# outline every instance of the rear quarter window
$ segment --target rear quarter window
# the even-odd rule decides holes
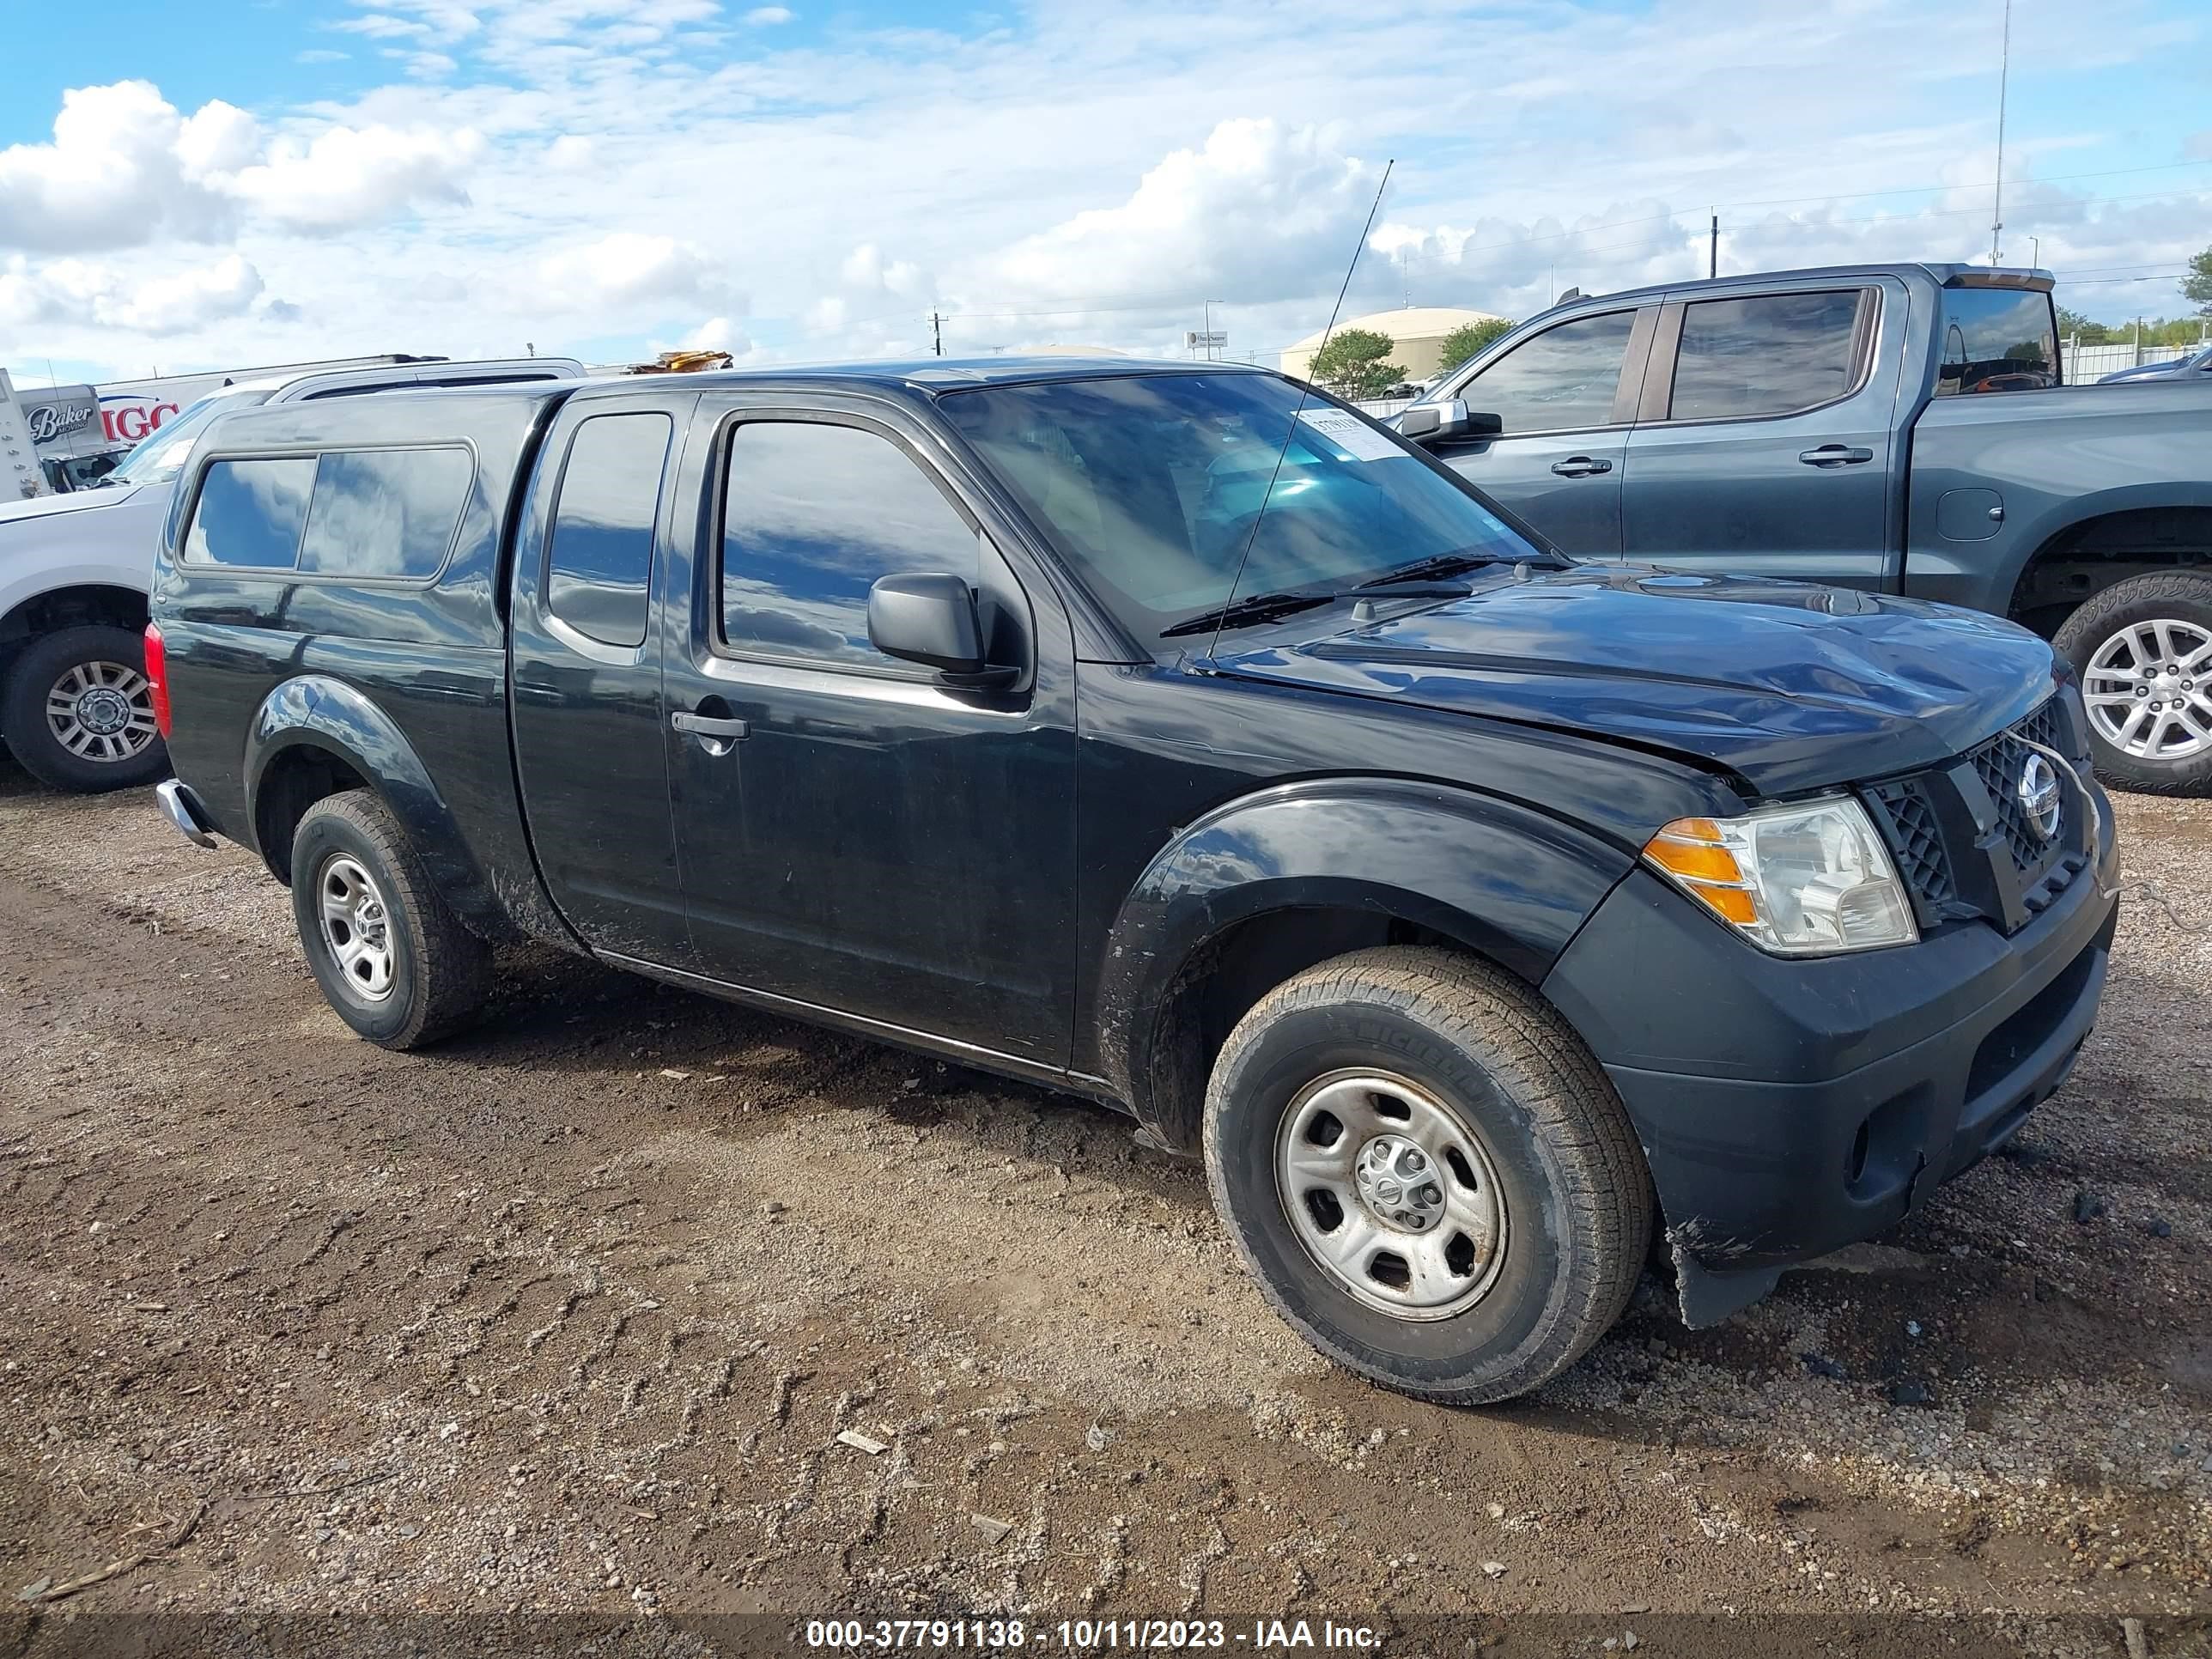
[[[1997,288],[1956,287],[1943,289],[1939,338],[1939,363],[1934,394],[1939,397],[2044,388],[2057,384],[2057,344],[2055,317],[2050,295],[2043,291]]]
[[[327,451],[319,456],[221,459],[210,463],[203,477],[185,548],[186,561],[223,567],[362,579],[430,580],[443,567],[474,482],[475,461],[468,449],[450,446],[403,449]]]
[[[441,570],[453,544],[473,479],[475,466],[470,452],[456,447],[325,453],[318,468],[298,565],[301,572],[370,577],[428,579]]]
[[[189,562],[222,567],[290,569],[295,568],[318,465],[312,456],[278,459],[217,460],[208,465],[203,477],[185,550]]]

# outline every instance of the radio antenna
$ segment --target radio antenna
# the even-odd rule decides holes
[[[1311,389],[1309,380],[1301,380],[1298,399],[1279,453],[1260,511],[1255,518],[1230,587],[1223,602],[1221,614],[1206,653],[1209,661],[1217,654],[1219,635],[1225,623],[1228,606],[1234,601],[1244,569],[1269,506],[1274,489]],[[1388,161],[1320,343],[1313,355],[1317,357],[1328,344],[1395,162],[1393,157]]]

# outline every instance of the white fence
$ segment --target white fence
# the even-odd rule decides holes
[[[2090,383],[2106,374],[2140,365],[2172,361],[2190,355],[2199,347],[2139,346],[2127,343],[2077,346],[2069,340],[2063,350],[2063,362],[2065,380],[2071,384]]]

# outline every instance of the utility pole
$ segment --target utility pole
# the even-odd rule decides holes
[[[2007,88],[2008,78],[2008,52],[2011,0],[2004,0],[2000,68],[2000,94],[1996,138],[1996,164],[1993,208],[1991,265],[1996,268],[2001,262],[2002,169]]]
[[[1717,251],[1718,225],[1717,208],[1711,210],[1710,225],[1709,277],[1717,277]]]
[[[941,318],[939,313],[933,312],[931,318],[933,331],[934,355],[939,357],[943,356],[941,332]]]

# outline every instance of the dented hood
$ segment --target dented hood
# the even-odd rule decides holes
[[[1917,769],[1955,756],[2018,719],[2052,690],[2058,670],[2051,649],[2028,631],[1993,617],[1944,605],[1805,584],[1610,566],[1484,574],[1470,597],[1302,643],[1224,652],[1215,659],[1224,672],[1563,730],[1671,751],[1740,775],[1759,795],[1782,795]]]

